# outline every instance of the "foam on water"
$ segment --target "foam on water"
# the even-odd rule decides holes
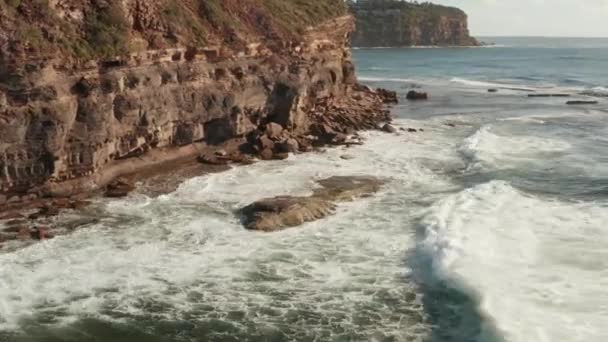
[[[558,153],[566,151],[572,147],[568,142],[549,138],[512,134],[508,136],[499,135],[494,133],[492,125],[484,125],[472,135],[466,139],[460,149],[461,153],[472,161],[471,167],[500,168],[508,168],[517,166],[518,164],[534,162],[543,154]]]
[[[605,224],[608,220],[608,203],[569,203],[552,200],[545,200],[519,192],[505,182],[494,181],[464,191],[442,200],[433,207],[423,221],[426,231],[426,237],[420,247],[433,256],[435,273],[440,277],[474,290],[481,299],[481,307],[493,319],[508,341],[534,342],[565,341],[608,341],[608,298],[605,294],[605,288],[608,283],[608,232]]]
[[[87,318],[143,325],[144,330],[156,335],[164,333],[154,330],[159,322],[188,322],[207,325],[205,334],[192,332],[193,336],[213,339],[226,330],[233,336],[283,336],[288,339],[311,337],[369,340],[391,337],[409,340],[421,339],[429,330],[415,283],[408,280],[410,271],[402,261],[406,251],[415,246],[414,233],[409,227],[420,201],[433,202],[433,197],[420,196],[420,192],[452,185],[416,161],[421,155],[403,153],[403,148],[419,146],[428,149],[433,145],[422,139],[371,133],[368,145],[349,149],[333,149],[324,154],[310,154],[293,157],[286,161],[261,163],[188,180],[176,192],[156,198],[137,195],[103,204],[102,221],[92,227],[11,253],[0,254],[0,332],[43,325],[57,328]],[[337,216],[274,234],[259,234],[244,230],[234,212],[242,206],[265,196],[311,193],[315,179],[336,175],[371,175],[388,179],[388,184],[378,196],[339,206]],[[339,158],[346,153],[354,155],[356,159],[346,161]]]

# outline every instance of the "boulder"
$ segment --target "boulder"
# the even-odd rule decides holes
[[[269,160],[273,159],[274,154],[272,150],[268,148],[264,149],[260,152],[260,158],[263,160]]]
[[[398,99],[397,92],[384,89],[380,88],[379,87],[376,91],[380,96],[382,99],[383,103],[388,104],[393,103],[395,104],[399,102]]]
[[[275,147],[275,143],[266,133],[258,138],[258,144],[260,148],[260,150],[268,149],[273,150]]]
[[[356,198],[370,196],[381,188],[383,182],[377,178],[361,176],[356,177],[344,176],[337,176],[318,181],[320,188],[314,190],[313,195],[307,197],[281,196],[259,200],[243,208],[240,212],[243,223],[247,229],[268,232],[277,231],[286,228],[298,226],[304,223],[320,219],[333,214],[336,207],[335,202],[350,201]]]
[[[266,125],[266,127],[265,132],[268,137],[272,139],[279,139],[283,131],[283,127],[277,123],[271,122]]]
[[[407,132],[412,133],[418,132],[418,130],[413,128],[409,128],[408,127]]]
[[[498,91],[498,89],[492,88],[487,90],[489,91],[487,92],[492,93],[497,93]]]
[[[257,201],[242,209],[243,223],[247,229],[268,232],[280,230],[285,228],[298,226],[304,223],[320,219],[332,214],[335,209],[335,205],[329,201],[313,197],[302,197],[281,196],[273,198],[265,199]]]
[[[135,190],[135,186],[127,180],[122,178],[120,178],[113,181],[106,186],[105,195],[106,197],[115,198],[126,197],[131,191]]]
[[[397,129],[391,125],[390,124],[386,124],[382,127],[382,131],[386,132],[387,133],[397,133]]]
[[[407,99],[410,100],[427,100],[428,98],[428,94],[423,92],[419,92],[412,90],[407,93]]]
[[[298,141],[292,138],[290,138],[278,144],[277,145],[278,151],[285,153],[294,153],[298,151],[299,151],[299,145]]]

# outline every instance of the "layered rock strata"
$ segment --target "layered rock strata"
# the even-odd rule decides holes
[[[0,205],[4,206],[43,197],[68,196],[100,189],[117,177],[161,164],[194,157],[236,138],[256,146],[267,124],[274,123],[287,132],[285,137],[304,137],[312,135],[326,139],[334,139],[355,129],[375,127],[377,123],[388,119],[388,113],[381,108],[387,96],[358,85],[348,46],[355,22],[351,16],[340,16],[306,29],[298,35],[290,35],[278,29],[273,36],[221,31],[226,41],[214,46],[187,45],[177,37],[175,47],[152,49],[155,36],[146,36],[148,49],[115,57],[90,59],[86,62],[71,60],[69,65],[61,64],[65,59],[48,56],[27,57],[28,45],[0,38],[2,74],[12,81],[0,84]],[[136,28],[162,26],[154,21],[155,2],[126,1],[131,25]],[[80,6],[61,14],[80,18]],[[61,6],[61,2],[51,2],[51,6]]]

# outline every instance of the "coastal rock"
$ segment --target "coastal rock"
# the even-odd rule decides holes
[[[272,122],[266,125],[266,131],[265,129],[266,134],[269,138],[274,140],[276,139],[280,139],[281,135],[283,131],[283,127],[276,123]]]
[[[488,92],[491,93],[497,93],[498,91],[498,89],[494,88],[488,89]]]
[[[259,200],[245,207],[240,211],[244,225],[247,229],[267,232],[271,232],[301,225],[305,223],[321,219],[334,213],[336,206],[335,202],[350,201],[360,197],[370,196],[379,190],[384,183],[375,177],[363,177],[337,176],[318,181],[320,188],[314,190],[313,195],[308,197],[282,196]]]
[[[397,133],[397,129],[391,125],[389,124],[385,124],[382,128],[383,131],[387,133]]]
[[[409,100],[427,100],[428,98],[428,94],[423,92],[418,92],[413,90],[408,92],[406,98]]]
[[[126,197],[129,193],[135,190],[135,186],[127,180],[122,178],[120,178],[113,181],[106,186],[105,197],[115,198]]]
[[[468,28],[468,19],[466,13],[457,8],[438,5],[426,2],[421,3],[393,0],[369,0],[363,1],[351,2],[351,10],[357,19],[357,29],[353,37],[353,46],[360,47],[392,47],[415,46],[477,46],[481,44],[471,36]]]
[[[273,198],[260,200],[242,209],[242,214],[244,217],[244,224],[247,229],[268,232],[280,230],[285,228],[298,226],[304,223],[320,219],[325,217],[333,213],[335,209],[335,205],[329,201],[313,197],[302,197],[281,196]]]
[[[389,104],[396,104],[399,102],[397,92],[384,89],[380,88],[376,90],[382,98],[384,103]]]
[[[161,170],[179,161],[196,159],[213,164],[240,161],[241,157],[225,145],[236,139],[247,140],[241,152],[264,159],[285,158],[285,152],[308,151],[325,144],[360,144],[360,140],[348,138],[356,130],[377,129],[378,122],[390,122],[390,113],[384,106],[397,100],[394,92],[372,89],[357,83],[355,68],[348,45],[356,23],[343,2],[326,6],[321,2],[284,2],[288,10],[277,14],[253,0],[217,1],[218,6],[194,11],[188,2],[172,2],[171,12],[164,9],[165,0],[144,1],[83,1],[75,5],[70,1],[43,1],[38,9],[44,16],[27,16],[23,10],[0,13],[0,108],[0,197],[11,210],[36,197],[66,197],[105,189],[108,197],[123,197],[133,189],[132,184],[107,184],[113,179],[144,171]],[[88,30],[87,23],[110,16],[124,25],[113,26],[113,42],[137,42],[115,47],[107,41],[90,41],[97,35],[77,34]],[[293,22],[296,13],[312,13],[312,9],[322,11],[326,15]],[[32,31],[40,41],[35,44],[21,39]],[[74,6],[78,7],[79,17],[64,16]],[[168,12],[182,16],[184,21],[168,20]],[[289,19],[294,26],[287,30],[285,24]],[[79,44],[57,44],[68,40]],[[235,20],[218,20],[225,17]]]

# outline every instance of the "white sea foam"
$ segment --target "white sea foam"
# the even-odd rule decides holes
[[[561,140],[523,135],[519,135],[511,133],[507,136],[494,133],[494,128],[490,125],[483,126],[472,135],[466,139],[460,149],[461,153],[474,162],[473,166],[485,166],[495,168],[506,168],[513,167],[518,163],[523,163],[538,160],[539,154],[561,152],[568,150],[572,147],[568,142]]]
[[[412,340],[429,330],[421,304],[416,299],[415,283],[403,281],[410,272],[402,263],[403,255],[416,244],[406,222],[413,220],[416,204],[409,203],[425,198],[417,192],[427,187],[451,186],[417,161],[418,154],[403,154],[403,147],[430,149],[433,145],[421,138],[369,133],[370,139],[368,145],[347,149],[333,149],[324,154],[309,154],[292,157],[285,161],[260,163],[186,181],[173,193],[156,198],[135,195],[106,203],[102,222],[89,229],[82,230],[11,253],[0,254],[0,331],[20,328],[22,319],[36,319],[40,315],[51,316],[54,324],[68,323],[84,317],[96,317],[106,320],[142,319],[203,321],[215,318],[220,319],[230,312],[242,312],[242,321],[225,319],[244,335],[250,326],[272,330],[278,328],[273,324],[294,317],[309,317],[290,327],[293,333],[322,335],[329,327],[327,321],[337,323],[345,333],[365,339],[380,335]],[[334,217],[275,234],[259,234],[245,231],[233,212],[243,205],[266,196],[310,193],[316,179],[333,175],[370,175],[386,178],[390,182],[378,196],[342,205]],[[354,160],[341,160],[341,154],[353,154]],[[398,308],[408,307],[409,316],[405,317]]]
[[[479,294],[483,311],[492,317],[508,341],[518,342],[581,341],[608,341],[608,298],[604,289],[608,283],[608,236],[605,223],[608,219],[607,203],[571,203],[543,200],[519,192],[506,183],[496,181],[461,192],[441,201],[433,207],[423,221],[427,235],[421,246],[434,256],[434,269],[439,277],[452,281],[463,282]]]
[[[461,84],[468,86],[487,88],[498,88],[515,89],[519,89],[529,91],[535,91],[536,88],[526,85],[511,84],[491,82],[472,80],[461,78],[452,78],[449,82]]]

